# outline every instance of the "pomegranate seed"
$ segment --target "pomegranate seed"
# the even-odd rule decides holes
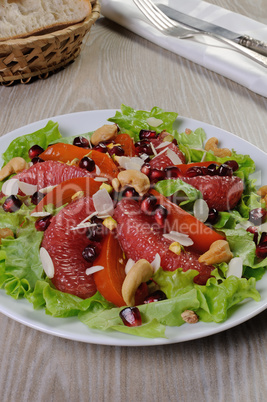
[[[258,244],[256,248],[256,253],[257,257],[263,259],[267,257],[267,242],[263,242],[263,243]]]
[[[193,282],[199,285],[206,285],[207,280],[211,277],[209,273],[201,273],[199,274],[193,278]]]
[[[260,243],[264,243],[267,242],[267,232],[262,232],[260,240]]]
[[[84,137],[80,136],[76,137],[75,137],[73,141],[73,145],[83,148],[89,148],[90,146],[89,140]]]
[[[151,195],[147,196],[146,196],[141,203],[141,210],[145,213],[149,215],[153,214],[155,211],[157,203],[157,199],[155,196]]]
[[[265,221],[267,213],[266,209],[262,208],[257,208],[252,210],[251,210],[249,214],[249,220],[254,224],[257,226],[258,226]]]
[[[118,145],[115,146],[110,149],[108,149],[108,152],[110,156],[114,155],[118,156],[122,156],[124,155],[124,151],[122,147]]]
[[[38,157],[34,157],[31,161],[34,166],[35,164],[44,162],[45,161],[41,158],[37,156]]]
[[[172,141],[173,144],[177,146],[178,146],[178,143],[176,139],[174,138]]]
[[[29,150],[28,153],[28,154],[31,160],[36,157],[38,157],[43,151],[44,153],[44,149],[41,146],[37,145],[32,146]]]
[[[82,253],[83,258],[88,262],[93,262],[99,254],[99,249],[94,245],[89,245],[85,247]]]
[[[20,209],[20,208],[22,204],[21,200],[16,196],[14,195],[10,195],[12,196],[7,197],[3,205],[3,208],[5,212],[11,212],[9,213],[15,212]]]
[[[146,145],[150,145],[150,141],[145,139],[135,142],[135,147],[143,146]]]
[[[193,166],[188,168],[185,174],[186,177],[194,177],[203,175],[203,173],[201,167],[197,166]]]
[[[235,171],[239,169],[239,167],[238,163],[234,160],[231,160],[224,162],[224,164],[232,168],[233,171]]]
[[[31,196],[31,200],[34,205],[36,205],[44,198],[45,194],[42,193],[38,191],[36,192]]]
[[[86,156],[84,157],[80,160],[79,167],[83,169],[85,169],[90,172],[92,172],[95,168],[95,164],[94,160]]]
[[[101,223],[99,221],[96,225],[96,226],[89,227],[87,230],[86,235],[89,240],[97,242],[101,242],[101,241],[107,232],[108,229]]]
[[[90,219],[91,223],[101,223],[104,221],[102,219],[96,216],[94,216]]]
[[[258,229],[256,227],[252,226],[251,226],[247,228],[246,231],[251,233],[255,236],[253,236],[253,240],[257,245],[258,239]]]
[[[105,144],[102,142],[101,142],[97,145],[96,145],[94,149],[99,152],[103,153],[107,153],[108,152],[108,148],[107,148],[106,144]]]
[[[165,221],[167,217],[168,213],[167,209],[163,206],[159,204],[155,210],[155,219],[159,226],[164,226]]]
[[[160,170],[160,169],[155,168],[151,170],[150,175],[150,180],[154,183],[160,180],[164,180],[166,178],[165,176],[165,172],[164,170]]]
[[[211,164],[207,167],[207,173],[205,174],[212,176],[217,174],[217,165],[213,163]]]
[[[208,168],[204,166],[205,167],[201,167],[202,173],[202,175],[205,175],[203,176],[208,175]]]
[[[141,156],[139,155],[145,154],[150,155],[154,155],[153,151],[150,145],[148,145],[144,144],[146,145],[141,145],[136,147],[135,149],[136,155]]]
[[[233,169],[229,166],[227,164],[223,164],[218,167],[217,175],[218,174],[220,176],[227,176],[231,177],[233,174]]]
[[[158,290],[147,296],[144,300],[144,304],[149,304],[147,303],[155,302],[167,299],[166,295],[163,291],[159,290]]]
[[[148,176],[149,178],[151,170],[151,165],[148,163],[144,163],[144,165],[142,165],[141,170],[141,172]]]
[[[139,134],[139,137],[142,141],[142,139],[154,139],[158,137],[158,133],[157,135],[156,131],[150,130],[141,130]]]
[[[35,227],[37,231],[45,231],[51,223],[52,215],[51,215],[38,219],[35,223]]]
[[[215,224],[218,220],[219,216],[219,212],[215,208],[211,208],[209,211],[209,213],[207,221],[211,224]]]
[[[164,169],[165,174],[167,179],[173,178],[177,178],[181,177],[182,173],[180,169],[177,167],[173,166],[169,166]]]
[[[127,307],[120,311],[119,315],[125,325],[129,327],[142,325],[142,320],[140,312],[138,308],[136,307]]]
[[[139,197],[139,195],[135,189],[131,187],[127,187],[122,193],[122,197],[138,199]]]

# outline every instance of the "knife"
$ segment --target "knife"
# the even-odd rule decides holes
[[[267,56],[267,44],[260,40],[254,39],[247,35],[241,35],[224,28],[208,22],[199,19],[188,15],[176,10],[162,4],[157,4],[158,8],[163,12],[170,18],[183,25],[201,31],[210,32],[217,35],[224,37],[240,45],[250,49],[262,55]]]

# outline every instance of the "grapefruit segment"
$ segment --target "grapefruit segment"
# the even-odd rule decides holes
[[[236,206],[242,195],[243,191],[243,182],[239,177],[235,176],[230,177],[228,176],[211,176],[205,175],[207,176],[185,177],[180,177],[183,181],[191,185],[197,189],[202,193],[204,199],[207,203],[210,208],[214,208],[220,211],[227,211],[232,209]]]
[[[76,166],[71,166],[55,161],[45,161],[47,162],[38,163],[23,171],[17,174],[14,178],[26,183],[37,185],[38,190],[49,186],[53,186],[58,184],[69,179],[80,177],[88,177],[93,176],[86,170],[80,168]]]
[[[75,178],[67,180],[64,182],[58,185],[49,192],[45,196],[37,205],[33,212],[42,212],[45,205],[52,204],[57,208],[67,203],[71,202],[73,195],[81,190],[85,196],[91,196],[98,191],[100,186],[101,186],[101,182],[96,182],[93,178],[89,177],[78,177],[80,178]]]
[[[179,148],[175,144],[171,143],[166,143],[166,147],[156,148],[160,145],[164,143],[158,138],[156,139],[151,139],[151,142],[159,155],[154,157],[150,162],[150,164],[152,168],[163,169],[168,166],[173,166],[174,164],[173,162],[168,155],[167,151],[168,149],[175,153],[180,159],[183,164],[185,163],[185,157],[184,155]],[[167,150],[164,152],[162,151]]]
[[[138,202],[124,198],[117,205],[114,216],[118,223],[117,234],[119,242],[127,257],[137,261],[143,258],[151,263],[154,259],[157,252],[160,256],[161,260],[161,266],[164,270],[171,271],[181,268],[185,271],[189,269],[194,269],[200,272],[200,274],[209,277],[214,267],[198,263],[199,254],[192,252],[188,253],[183,251],[178,255],[169,250],[170,241],[163,237],[163,231],[159,226],[155,224],[153,217],[145,214],[141,211]]]
[[[55,287],[60,291],[72,294],[84,299],[92,296],[96,291],[96,286],[94,280],[93,275],[86,275],[86,269],[93,265],[87,262],[82,255],[84,248],[90,244],[86,234],[86,229],[71,230],[71,228],[76,227],[81,221],[95,211],[91,197],[84,197],[73,202],[61,210],[57,215],[53,217],[49,226],[44,234],[42,245],[47,251],[53,261],[55,274],[51,280]]]

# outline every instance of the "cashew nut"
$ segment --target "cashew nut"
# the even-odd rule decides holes
[[[2,239],[4,239],[10,236],[13,237],[14,237],[13,231],[11,229],[7,228],[3,228],[1,229],[0,227],[0,245],[2,241]]]
[[[14,157],[16,158],[12,158],[0,171],[0,181],[4,179],[13,173],[17,173],[27,168],[28,168],[28,164],[23,158],[19,157]]]
[[[198,318],[197,314],[194,311],[190,310],[185,310],[181,315],[182,319],[187,323],[192,324],[197,323],[199,319]]]
[[[213,151],[214,155],[218,157],[222,157],[231,156],[232,154],[232,152],[227,148],[218,148],[218,140],[216,137],[212,137],[206,142],[205,149],[207,151]]]
[[[258,191],[257,190],[257,194],[261,196],[261,200],[263,203],[264,201],[267,206],[267,185],[263,185],[265,186],[260,187]]]
[[[112,124],[114,125],[104,125],[96,130],[93,134],[91,138],[91,142],[93,145],[97,145],[101,142],[109,141],[116,137],[116,136],[118,132],[118,128],[116,124]]]
[[[145,259],[141,259],[134,264],[126,276],[123,283],[122,288],[122,296],[127,306],[135,306],[135,295],[137,288],[142,284],[140,283],[146,282],[150,279],[154,272],[152,265]]]
[[[218,240],[214,242],[213,242],[210,247],[208,251],[199,257],[198,261],[201,263],[205,263],[209,265],[212,265],[218,263],[224,262],[228,262],[233,258],[233,254],[231,253],[229,245],[227,241],[225,240]]]
[[[126,186],[130,186],[134,188],[140,195],[143,195],[149,190],[150,186],[150,182],[147,176],[143,173],[137,170],[132,169],[128,169],[128,170],[121,171],[116,178],[112,180],[112,184],[113,188],[117,191],[122,187]]]

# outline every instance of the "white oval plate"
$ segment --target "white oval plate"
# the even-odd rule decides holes
[[[267,308],[267,274],[256,284],[262,298],[259,303],[249,299],[239,305],[225,323],[220,324],[199,322],[193,325],[185,324],[180,327],[169,327],[166,331],[167,339],[158,338],[152,339],[137,337],[117,332],[104,332],[90,329],[80,322],[76,317],[70,318],[54,318],[45,314],[44,310],[34,310],[31,304],[25,300],[15,300],[0,290],[0,312],[23,324],[46,333],[68,339],[90,343],[121,346],[149,346],[182,342],[200,338],[218,333],[243,323],[263,311]],[[13,139],[19,136],[33,132],[45,126],[48,120],[58,121],[60,132],[65,136],[77,135],[94,130],[106,123],[107,118],[114,116],[116,110],[99,110],[82,112],[58,116],[36,122],[13,131],[0,138],[0,149],[2,154]],[[175,124],[180,132],[187,128],[194,130],[201,127],[205,130],[208,138],[215,136],[220,140],[220,146],[235,149],[238,153],[249,154],[256,163],[258,175],[262,183],[267,184],[266,154],[262,151],[237,136],[218,128],[189,118],[179,117]],[[3,164],[0,156],[0,166]]]

